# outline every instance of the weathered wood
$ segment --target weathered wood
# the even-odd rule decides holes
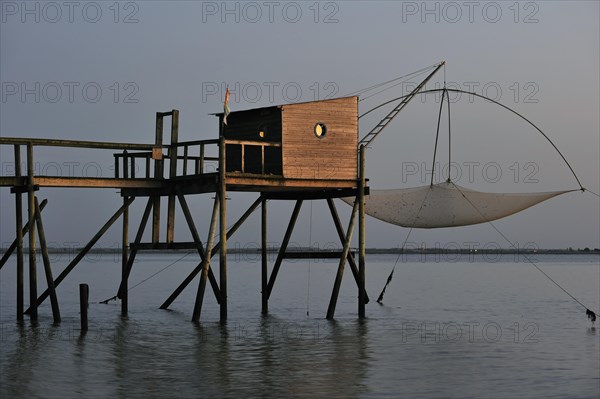
[[[226,158],[226,146],[224,136],[221,135],[219,145],[219,189],[218,196],[220,203],[219,207],[220,237],[220,254],[219,258],[220,268],[220,290],[221,294],[220,311],[220,319],[223,323],[227,318],[227,267],[227,238],[226,234],[227,230],[226,217],[226,194],[227,189],[226,174],[226,167],[227,163]]]
[[[88,318],[89,286],[86,284],[79,284],[80,303],[80,307],[81,329],[81,333],[84,334],[88,329]]]
[[[135,199],[135,197],[130,197],[112,216],[77,255],[65,268],[53,282],[56,288],[84,257],[103,235],[122,214],[126,208],[128,208]],[[37,308],[49,295],[49,291],[47,288],[33,303],[25,313],[29,315],[33,305]]]
[[[278,273],[285,253],[299,214],[303,201],[301,200],[297,200],[289,223],[287,228],[277,257],[268,283],[267,290],[267,299],[270,298],[271,293]]]
[[[200,256],[202,262],[201,263],[206,261],[206,254],[204,249],[199,235],[194,222],[193,217],[190,211],[186,200],[184,195],[178,193],[178,198],[184,214],[186,220],[194,241],[197,250]],[[218,304],[220,302],[220,289],[213,272],[210,266],[210,258],[207,266],[208,270],[207,274],[216,299]],[[210,248],[211,252],[212,254],[212,248]]]
[[[27,162],[28,184],[28,217],[30,229],[29,234],[29,285],[30,307],[31,310],[29,314],[32,321],[37,321],[38,317],[37,304],[37,278],[36,255],[36,241],[35,237],[36,233],[35,227],[35,206],[34,183],[34,169],[33,148],[33,144],[27,144]]]
[[[152,235],[152,242],[157,244],[160,240],[160,204],[161,200],[159,195],[153,196],[153,212]],[[155,130],[155,145],[158,147],[162,147],[163,141],[163,115],[157,111],[156,115]],[[164,178],[164,164],[161,155],[161,159],[154,159],[154,179],[158,180]]]
[[[220,202],[218,197],[216,195],[213,208],[207,241],[207,251],[203,257],[201,274],[193,312],[192,321],[194,322],[198,322],[200,318],[207,279],[210,265],[211,254],[215,233]]]
[[[122,279],[118,290],[117,297],[120,299],[127,298],[127,284],[130,273],[138,251],[138,246],[143,236],[152,208],[152,199],[149,199],[143,214],[136,236],[132,245],[130,245],[131,251],[128,257],[126,265],[124,270],[122,274]]]
[[[199,263],[169,297],[160,307],[162,309],[167,309],[170,305],[189,284],[200,271],[203,263]],[[226,235],[228,239],[235,233],[260,204],[260,198],[258,198],[229,230]],[[214,256],[220,249],[220,242],[215,245],[211,251],[211,256]],[[194,245],[189,249],[196,248],[196,243],[190,243]],[[220,297],[218,301],[220,301]]]
[[[15,193],[16,238],[14,244],[17,249],[17,282],[16,292],[17,296],[16,300],[17,306],[16,310],[17,316],[17,320],[23,320],[24,316],[24,265],[23,242],[23,236],[25,233],[23,229],[22,193]],[[20,178],[22,173],[21,168],[21,153],[19,145],[15,145],[14,148],[15,174],[16,177]],[[0,270],[14,249],[7,252],[0,262]],[[26,227],[28,230],[28,223]]]
[[[354,188],[349,188],[347,189],[312,190],[286,191],[271,191],[273,192],[266,191],[261,194],[266,198],[272,200],[298,200],[296,199],[310,200],[327,199],[349,197],[356,197],[358,190]]]
[[[268,233],[267,204],[267,199],[261,195],[261,310],[263,315],[268,314],[268,297],[267,293],[268,281],[268,249],[267,247],[268,243],[267,238]]]
[[[360,164],[359,176],[360,182],[358,199],[359,203],[359,268],[359,293],[358,308],[359,318],[364,318],[365,316],[366,293],[365,282],[365,272],[366,232],[365,209],[365,145],[360,145],[360,157],[359,166]]]
[[[90,188],[113,188],[117,189],[130,188],[152,188],[157,189],[162,187],[163,183],[154,179],[139,178],[126,180],[121,178],[95,177],[69,177],[38,176],[34,176],[34,191],[39,187]],[[21,184],[21,180],[14,177],[2,177],[0,180],[0,186],[17,186]]]
[[[28,233],[29,229],[29,223],[28,221],[23,228],[22,221],[22,203],[19,207],[18,202],[17,205],[17,223],[17,227],[21,227],[20,232],[20,239],[19,238],[19,233],[17,230],[17,237],[11,244],[5,252],[0,260],[0,270],[4,266],[14,251],[14,250],[19,248],[19,239],[20,241],[21,265],[23,264],[23,236]],[[48,201],[45,198],[40,205],[40,210],[43,210]],[[19,250],[17,253],[17,266],[19,263]],[[21,221],[19,224],[18,216],[21,215]]]
[[[118,150],[151,150],[154,145],[148,144],[125,143],[109,142],[86,141],[78,140],[46,139],[32,138],[0,137],[0,145],[10,144],[11,145],[21,145],[44,146],[70,147],[75,148],[105,149]]]
[[[342,244],[343,245],[345,239],[342,225],[333,200],[328,198],[327,201],[334,223],[337,232],[339,237]],[[347,259],[357,286],[357,288],[360,287],[359,274],[359,270],[352,252],[350,252]],[[369,303],[369,297],[365,291],[365,303]]]
[[[282,105],[282,138],[283,176],[287,178],[328,179],[356,179],[357,173],[358,111],[358,101],[357,96],[323,101]],[[325,137],[317,138],[314,133],[314,128],[317,122],[325,123],[327,130]]]
[[[129,240],[128,236],[129,222],[129,209],[127,206],[122,213],[122,237],[121,250],[122,248],[121,270],[122,278],[121,276],[122,285],[125,281],[125,289],[121,293],[121,316],[127,316],[128,310],[128,295],[127,286],[125,279],[127,272],[127,267],[129,255]],[[123,179],[128,179],[129,175],[127,157],[127,151],[123,150]],[[127,203],[128,197],[123,197],[123,203]]]
[[[179,115],[178,110],[172,110],[171,115],[171,142],[169,148],[169,156],[170,160],[169,171],[169,178],[172,179],[177,176],[177,153],[178,149],[177,147],[178,137]],[[168,197],[167,216],[167,233],[166,242],[170,243],[174,242],[175,212],[175,195],[171,193]]]
[[[284,259],[339,259],[345,253],[342,251],[302,251],[297,250],[293,251],[287,251],[283,256]],[[348,260],[350,257],[350,251],[348,254]]]
[[[358,198],[354,205],[346,234],[343,248],[343,252],[339,263],[335,281],[326,316],[327,319],[333,319],[334,315],[344,270],[345,263],[349,253],[349,249],[354,228],[358,206]]]
[[[50,295],[51,305],[54,323],[60,323],[61,321],[60,311],[54,284],[50,261],[43,224],[41,216],[41,209],[36,196],[35,200],[36,221],[38,233],[40,241],[40,246],[42,253],[43,262],[46,280]]]

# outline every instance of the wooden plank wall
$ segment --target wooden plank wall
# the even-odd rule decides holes
[[[281,112],[280,108],[276,106],[269,107],[242,111],[233,112],[227,117],[228,125],[224,127],[224,132],[226,139],[235,140],[263,141],[270,142],[281,142]],[[267,128],[267,135],[263,140],[259,136],[259,127],[264,124]]]
[[[283,176],[287,178],[326,179],[357,179],[358,107],[358,97],[343,98],[321,101],[286,105],[282,106],[282,140]],[[315,137],[314,128],[318,122],[324,123],[327,128],[326,136],[322,138]]]

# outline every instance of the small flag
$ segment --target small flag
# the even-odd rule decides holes
[[[224,114],[223,121],[224,125],[227,125],[227,117],[230,113],[230,109],[228,105],[230,94],[230,92],[228,86],[227,86],[225,95],[224,106]]]

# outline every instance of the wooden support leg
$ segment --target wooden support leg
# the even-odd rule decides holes
[[[0,260],[0,270],[4,266],[14,251],[18,246],[19,239],[18,237],[19,235],[17,230],[17,238],[13,241]],[[21,216],[21,223],[18,222],[18,215],[17,218],[17,226],[21,226],[21,259],[23,255],[22,247],[23,249],[23,237],[28,233],[29,229],[29,225],[28,221],[23,227],[22,220],[22,201],[20,206],[17,205],[17,214]],[[45,198],[40,204],[40,210],[43,210],[47,203]],[[18,263],[19,252],[17,252],[17,261]]]
[[[262,314],[265,315],[268,313],[268,296],[267,292],[268,282],[268,268],[267,235],[267,201],[265,198],[261,198],[261,284]]]
[[[120,208],[105,224],[69,264],[59,275],[54,282],[56,288],[64,279],[86,255],[89,251],[103,235],[122,214],[127,207],[134,201],[135,197],[129,197],[126,202]],[[33,304],[37,308],[49,295],[49,291],[48,289],[41,294]],[[24,313],[29,314],[33,310],[33,305]]]
[[[177,288],[160,307],[162,309],[167,309],[172,303],[191,282],[201,270],[202,266],[202,262],[197,265]],[[248,209],[236,223],[231,227],[227,233],[227,239],[231,238],[231,237],[255,210],[261,202],[259,197]],[[211,256],[213,256],[220,251],[220,241],[211,249]],[[217,302],[220,302],[220,291],[217,285],[217,294],[216,292]],[[209,267],[209,280],[212,273],[212,268]]]
[[[137,245],[140,243],[148,221],[150,213],[152,209],[152,198],[149,198],[148,202],[143,215],[135,238],[133,247],[128,257],[125,269],[123,273],[121,283],[117,295],[119,299],[127,298],[127,290],[128,280],[135,258],[137,254]]]
[[[195,243],[196,243],[197,249],[201,259],[200,268],[205,259],[205,249],[204,249],[199,235],[194,222],[193,217],[189,209],[185,196],[179,193],[178,198],[182,209],[187,223]],[[209,261],[208,268],[208,277],[214,294],[216,298],[218,303],[220,303],[220,291],[219,286],[214,275]]]
[[[48,251],[44,229],[41,217],[41,209],[36,196],[35,200],[36,220],[42,254],[45,273],[48,289],[50,293],[51,304],[54,322],[55,323],[60,323],[61,321],[59,306],[55,289],[54,283]]]
[[[221,135],[219,145],[219,191],[218,195],[220,202],[219,210],[220,214],[220,254],[219,258],[220,262],[220,290],[221,294],[220,309],[220,318],[221,322],[226,321],[228,312],[227,307],[227,242],[226,205],[227,196],[226,183],[226,146],[224,136]]]
[[[341,256],[335,281],[328,309],[326,318],[331,320],[334,316],[336,306],[342,279],[346,260],[348,256],[350,246],[355,223],[356,216],[358,205],[358,198],[355,202],[345,238],[342,256]]]
[[[128,266],[129,244],[128,232],[129,222],[129,212],[128,207],[123,211],[122,240],[122,284],[124,283],[125,287],[126,288],[126,278]],[[128,294],[127,289],[124,289],[121,293],[121,316],[127,316],[128,312]],[[127,204],[128,197],[123,197],[124,204]]]
[[[213,246],[214,239],[217,221],[217,216],[219,209],[219,202],[218,196],[215,198],[208,236],[207,241],[207,253],[204,255],[202,265],[202,272],[200,278],[192,319],[193,322],[198,322],[200,318],[202,308],[203,300],[208,272],[210,264],[212,246]]]
[[[365,318],[365,305],[367,301],[366,298],[365,277],[366,233],[365,210],[365,169],[365,148],[362,144],[360,148],[359,190],[358,200],[359,202],[359,269],[359,293],[358,308],[359,318]]]
[[[35,227],[35,206],[34,183],[33,177],[34,175],[34,171],[33,148],[32,144],[28,144],[27,147],[28,181],[28,204],[29,224],[30,228],[29,235],[29,282],[30,310],[29,314],[32,321],[37,321],[38,317],[37,305],[37,279],[36,256],[36,241],[35,236],[36,232]]]
[[[15,242],[17,250],[17,297],[16,299],[17,307],[16,311],[17,315],[17,320],[23,320],[24,316],[24,265],[23,242],[23,221],[22,198],[22,194],[19,192],[15,194],[16,208],[16,237]],[[15,171],[15,177],[21,177],[21,157],[20,146],[16,145],[14,147]],[[12,252],[10,249],[5,253],[6,259],[2,258],[0,262],[0,270],[6,261]]]
[[[345,239],[342,225],[333,200],[334,199],[328,198],[327,201],[334,223],[342,244],[343,245]],[[359,273],[358,266],[355,260],[353,255],[349,251],[347,259],[351,269],[353,276],[358,287],[360,287]],[[369,303],[369,297],[365,291],[365,303]]]
[[[269,299],[280,267],[295,225],[299,213],[303,202],[303,200],[297,200],[296,204],[292,213],[292,215],[286,231],[284,235],[283,241],[281,246],[269,280],[267,288],[267,300]]]

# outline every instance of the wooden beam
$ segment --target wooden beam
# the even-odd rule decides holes
[[[160,307],[160,309],[167,309],[170,305],[189,284],[200,271],[201,271],[202,263],[199,263],[169,297]],[[229,230],[226,235],[228,239],[232,236],[253,212],[257,208],[260,203],[260,198],[258,198],[247,210],[233,226]],[[211,251],[211,256],[213,256],[219,251],[220,247],[220,242],[215,245]],[[196,244],[191,248],[196,248]]]
[[[358,308],[359,318],[365,318],[365,305],[367,301],[367,297],[365,285],[365,274],[366,232],[365,209],[365,187],[366,183],[365,174],[365,147],[364,144],[360,146],[359,175],[360,182],[358,199],[359,203],[359,273],[359,293]]]
[[[219,209],[220,235],[220,253],[219,257],[220,269],[220,290],[221,294],[220,311],[220,319],[223,323],[227,318],[228,311],[227,306],[227,238],[226,234],[227,230],[226,213],[226,196],[227,192],[226,179],[226,154],[225,139],[223,135],[221,135],[219,145],[219,189],[218,196],[220,203]]]
[[[129,208],[127,207],[123,210],[122,219],[123,222],[122,227],[122,247],[121,272],[122,274],[121,283],[125,288],[121,293],[121,316],[125,317],[128,313],[128,295],[126,279],[128,265],[129,251]],[[127,151],[124,149],[123,164],[123,176],[126,180],[129,177]],[[128,197],[123,197],[123,203],[127,203]]]
[[[261,198],[261,311],[264,316],[268,313],[268,263],[267,232],[268,223],[267,216],[267,199],[261,195],[260,200]]]
[[[112,216],[77,255],[65,268],[53,282],[56,288],[84,257],[103,235],[122,214],[126,208],[128,208],[135,199],[135,197],[130,197]],[[45,290],[25,313],[29,315],[33,307],[37,308],[49,295],[49,290]]]
[[[194,222],[193,217],[190,211],[186,200],[184,195],[178,193],[178,198],[184,214],[186,220],[191,233],[194,240],[195,246],[200,256],[202,262],[206,261],[206,255],[199,235]],[[220,303],[220,291],[219,286],[217,282],[209,262],[208,263],[208,276],[213,292],[218,303]]]
[[[345,236],[345,240],[343,248],[343,252],[342,256],[341,256],[335,281],[327,312],[326,318],[331,320],[334,316],[336,306],[342,279],[344,270],[345,263],[348,256],[351,241],[355,223],[357,210],[358,206],[358,199],[354,205],[351,216],[347,231]]]
[[[41,216],[41,209],[36,196],[35,200],[36,221],[40,242],[44,267],[45,275],[49,292],[50,292],[51,305],[54,323],[60,323],[61,321],[59,306],[55,289],[54,283],[48,251],[44,229]]]
[[[20,227],[20,240],[19,238],[19,229],[17,232],[17,238],[13,241],[9,247],[5,252],[0,260],[0,271],[6,263],[16,248],[18,249],[20,241],[21,265],[23,258],[23,236],[27,234],[29,230],[29,223],[28,221],[23,228],[22,221],[22,203],[19,207],[19,203],[17,201],[17,227]],[[47,203],[47,199],[44,199],[40,205],[40,211],[44,209],[44,208]],[[17,253],[17,264],[19,264],[19,250]],[[21,221],[19,224],[19,215],[21,217]]]
[[[152,242],[157,244],[160,240],[160,195],[153,196],[153,212],[152,235]],[[163,141],[163,115],[157,111],[156,115],[155,130],[155,145],[158,147],[162,147]],[[161,159],[154,159],[154,180],[162,180],[164,176],[164,161]],[[162,151],[161,153],[161,158],[162,158]]]
[[[33,138],[1,137],[0,138],[0,145],[10,144],[12,145],[50,146],[80,148],[99,149],[124,150],[150,150],[155,146],[150,144],[125,143],[111,142],[86,141],[78,140],[49,139]]]
[[[35,218],[35,206],[34,183],[34,169],[33,148],[33,144],[28,144],[27,147],[28,196],[28,208],[30,232],[29,233],[29,285],[30,307],[31,310],[29,314],[32,321],[37,321],[38,317],[37,304],[37,279],[36,256],[36,242],[35,237],[36,233]]]
[[[211,252],[214,240],[217,221],[217,215],[219,211],[220,201],[218,197],[215,197],[209,230],[207,241],[207,253],[204,254],[202,262],[202,270],[198,287],[192,319],[193,322],[198,322],[200,318],[202,307],[206,283],[210,266]]]
[[[16,301],[17,305],[16,314],[17,312],[17,320],[24,320],[24,265],[23,242],[23,236],[25,233],[23,227],[23,218],[22,193],[15,193],[16,229],[16,238],[11,247],[17,247],[17,285],[16,289],[17,295]],[[22,173],[21,168],[21,153],[19,145],[15,145],[14,148],[15,172],[15,177],[20,178]],[[0,263],[0,270],[2,266],[8,259],[13,250],[10,250],[5,253],[6,259],[3,257]],[[46,200],[41,204],[45,205]],[[28,223],[26,227],[28,231]]]
[[[327,202],[339,237],[342,244],[343,245],[345,239],[342,225],[333,200],[331,199],[327,199]],[[355,260],[353,253],[349,252],[347,259],[357,286],[360,287],[359,274],[358,267]],[[365,303],[369,303],[369,297],[365,291]]]
[[[120,299],[127,298],[127,284],[130,273],[138,251],[138,246],[143,236],[144,231],[148,221],[150,213],[152,209],[152,199],[149,198],[140,223],[136,236],[132,245],[130,245],[131,251],[127,260],[126,266],[122,274],[122,279],[118,290],[117,297]]]
[[[290,239],[293,232],[294,227],[303,202],[302,200],[297,200],[293,211],[280,248],[279,252],[270,277],[267,288],[267,299],[270,298],[271,293],[278,273],[285,253]]]
[[[172,179],[177,176],[177,153],[178,149],[177,147],[178,137],[179,115],[178,110],[172,110],[171,115],[171,141],[168,152],[170,160],[169,171],[169,178]],[[170,243],[174,242],[175,212],[175,195],[171,193],[168,197],[167,214],[167,233],[166,242]]]
[[[300,191],[283,192],[279,191],[267,192],[262,193],[264,197],[271,200],[292,200],[296,199],[311,200],[325,199],[349,197],[355,197],[359,189],[351,188],[349,189],[339,189]]]

